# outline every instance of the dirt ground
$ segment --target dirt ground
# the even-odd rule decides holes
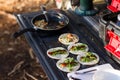
[[[55,6],[54,2],[51,0],[0,0],[0,80],[48,80],[48,79],[41,66],[37,58],[34,54],[34,53],[26,41],[24,36],[20,36],[19,38],[15,39],[12,38],[12,34],[17,31],[19,30],[19,26],[13,14],[14,13],[24,13],[28,12],[39,11],[40,9],[40,5],[45,4],[50,10],[50,8],[54,8]],[[33,4],[34,2],[34,6]]]

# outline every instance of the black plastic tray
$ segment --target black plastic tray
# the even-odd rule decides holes
[[[67,73],[63,72],[56,67],[56,64],[57,60],[52,59],[47,56],[46,51],[50,48],[60,46],[67,48],[68,47],[62,44],[58,41],[58,38],[60,34],[68,32],[73,33],[78,35],[80,40],[79,42],[86,43],[89,47],[90,51],[97,53],[100,57],[100,62],[98,64],[94,65],[95,66],[107,63],[110,63],[114,68],[119,69],[120,69],[120,65],[118,64],[108,56],[108,53],[107,55],[105,49],[104,51],[102,40],[98,37],[99,34],[94,31],[93,27],[82,17],[78,16],[71,11],[62,12],[62,13],[68,16],[70,20],[70,22],[67,27],[59,31],[54,33],[55,34],[48,34],[47,32],[43,33],[41,31],[35,32],[29,32],[25,33],[25,36],[28,42],[33,49],[35,53],[39,60],[39,61],[50,80],[68,80],[67,75]],[[22,29],[30,27],[33,27],[30,22],[31,22],[31,20],[34,16],[39,14],[39,12],[33,12],[35,13],[18,14],[17,13],[16,17],[21,28]],[[92,66],[87,66],[81,65],[80,69],[84,69]],[[71,54],[70,55],[70,56],[76,58],[76,56]]]

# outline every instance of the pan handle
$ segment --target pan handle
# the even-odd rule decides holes
[[[15,38],[16,38],[28,31],[32,32],[36,32],[36,29],[32,28],[25,28],[27,29],[19,30],[19,31],[14,33],[12,37]]]
[[[42,4],[41,9],[45,17],[45,20],[48,24],[49,22],[49,20],[46,9],[44,5],[43,6]]]

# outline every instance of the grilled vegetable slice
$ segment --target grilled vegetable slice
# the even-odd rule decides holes
[[[99,56],[95,53],[91,52],[87,52],[83,55],[79,55],[78,54],[77,59],[81,64],[86,65],[93,65],[98,63],[99,61]]]
[[[67,72],[69,72],[77,70],[80,66],[81,65],[77,62],[79,61],[77,61],[73,58],[69,57],[58,61],[57,63],[57,67],[61,70]]]
[[[55,59],[59,59],[67,57],[69,54],[69,53],[65,48],[61,47],[57,47],[53,48],[47,50],[47,55],[51,58]]]

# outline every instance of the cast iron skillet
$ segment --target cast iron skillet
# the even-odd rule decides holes
[[[49,32],[50,33],[51,32],[60,30],[68,25],[69,21],[68,17],[63,14],[59,12],[57,12],[53,10],[54,11],[47,11],[46,16],[47,14],[47,19],[48,17],[49,21],[46,27],[44,28],[43,28],[40,26],[35,25],[35,22],[38,21],[45,20],[47,23],[44,13],[37,15],[34,17],[33,18],[31,21],[31,23],[33,26],[34,27],[24,29],[14,33],[13,36],[15,38],[19,37],[21,35],[26,32],[31,31],[29,32],[43,31],[47,33]],[[62,23],[62,25],[59,24]],[[59,26],[59,27],[56,26],[60,25]]]

